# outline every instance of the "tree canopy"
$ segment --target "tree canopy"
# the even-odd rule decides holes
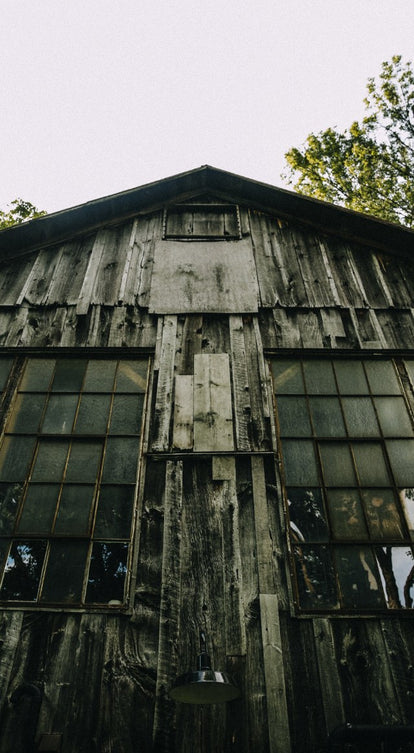
[[[384,61],[378,78],[369,78],[367,84],[367,95],[364,101],[366,114],[361,122],[354,121],[349,128],[342,132],[333,127],[315,134],[311,132],[302,148],[291,148],[285,155],[287,166],[282,177],[300,193],[408,226],[414,228],[414,73],[411,61],[403,62],[401,56],[393,56],[390,62]]]
[[[4,211],[0,210],[0,231],[14,225],[45,215],[47,213],[42,210],[38,210],[33,204],[20,198],[18,198],[10,202],[8,211]]]

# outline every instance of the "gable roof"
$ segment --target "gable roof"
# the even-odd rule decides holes
[[[414,255],[414,232],[404,227],[273,186],[206,165],[196,169],[47,215],[0,231],[0,259],[8,259],[22,255],[33,249],[61,242],[92,230],[106,224],[117,222],[162,207],[169,203],[182,202],[209,192],[224,200],[245,205],[281,218],[293,219],[314,229],[339,236],[349,241],[355,241],[387,253],[399,255],[412,259]]]

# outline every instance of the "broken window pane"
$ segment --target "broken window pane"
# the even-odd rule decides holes
[[[328,505],[333,537],[340,539],[363,539],[367,538],[367,531],[360,499],[358,489],[329,489],[327,492]]]
[[[328,547],[324,546],[313,547],[295,546],[294,551],[300,606],[304,609],[334,609],[338,607],[334,572]]]
[[[292,539],[295,541],[311,541],[315,542],[324,541],[328,541],[328,529],[322,499],[321,488],[315,488],[307,489],[305,488],[288,488],[287,493],[288,505]]]
[[[375,550],[381,576],[383,582],[387,600],[387,606],[391,609],[402,607],[408,608],[412,608],[413,604],[414,590],[414,562],[413,553],[410,547],[404,546],[377,546]]]
[[[102,603],[106,604],[115,603],[122,603],[124,599],[124,585],[127,568],[128,545],[125,543],[116,543],[112,542],[104,543],[99,542],[94,544],[92,554],[88,582],[88,586],[86,600],[89,603]]]
[[[381,539],[401,539],[404,535],[393,491],[392,489],[366,489],[362,491],[362,496],[367,517],[369,529],[372,538]]]
[[[0,484],[0,534],[3,535],[11,534],[14,529],[15,522],[23,492],[24,484],[16,482],[12,484]]]
[[[16,541],[12,543],[11,549],[6,563],[2,587],[0,593],[0,598],[10,600],[32,601],[36,600],[46,547],[46,541],[38,540],[36,541]]]
[[[406,522],[408,527],[411,539],[414,539],[414,489],[412,488],[399,489],[399,496],[403,509],[405,517]]]
[[[354,608],[360,610],[385,607],[382,587],[378,574],[375,560],[369,547],[345,546],[337,546],[335,550],[335,560],[338,574],[343,605],[346,608]]]

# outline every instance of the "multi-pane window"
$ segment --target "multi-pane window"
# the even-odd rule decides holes
[[[414,436],[412,416],[409,405],[414,379],[414,360],[396,362],[392,360],[304,360],[275,358],[271,361],[274,383],[286,502],[297,599],[300,609],[360,611],[390,608],[412,608],[414,596]]]
[[[120,605],[124,603],[137,477],[142,417],[147,377],[148,360],[125,360],[74,358],[29,358],[12,372],[17,378],[7,414],[0,454],[0,601],[15,601],[24,603],[80,605]],[[5,390],[8,370],[13,363],[8,359],[2,360]]]

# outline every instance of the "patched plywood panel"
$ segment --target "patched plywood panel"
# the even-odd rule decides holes
[[[232,313],[257,312],[259,291],[252,247],[249,238],[238,241],[197,241],[191,242],[169,241],[160,241],[156,243],[149,307],[150,313]]]

